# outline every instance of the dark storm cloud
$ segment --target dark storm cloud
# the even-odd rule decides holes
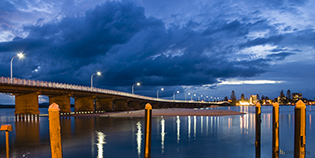
[[[271,54],[267,55],[267,59],[268,58],[275,60],[283,60],[288,56],[296,54],[295,53],[281,52],[283,53]]]
[[[197,22],[190,21],[183,27],[175,25],[166,28],[162,20],[152,17],[146,17],[144,9],[130,2],[113,2],[107,2],[88,11],[83,15],[67,17],[47,23],[25,26],[24,30],[29,33],[25,39],[17,38],[9,42],[0,42],[0,55],[6,58],[6,65],[17,50],[24,50],[26,57],[23,64],[16,62],[15,72],[17,77],[85,85],[89,85],[91,74],[97,71],[103,71],[103,76],[95,76],[95,84],[99,87],[124,86],[129,87],[136,82],[141,82],[145,85],[151,86],[198,85],[216,83],[218,78],[248,77],[255,76],[265,72],[269,62],[274,56],[276,60],[282,60],[291,53],[282,53],[270,55],[268,59],[244,60],[228,60],[241,48],[267,44],[277,44],[283,40],[283,35],[276,35],[269,37],[248,40],[242,43],[237,41],[243,41],[250,30],[263,30],[262,26],[267,26],[267,21],[259,19],[254,22],[248,22],[248,20],[219,20],[209,23],[203,31],[198,31],[194,28],[199,26]],[[9,68],[4,68],[4,71],[0,71],[0,75],[8,77]],[[177,90],[175,86],[171,91]],[[241,43],[239,48],[236,46]]]
[[[275,45],[279,44],[283,39],[284,38],[283,35],[274,35],[276,36],[272,36],[267,38],[257,38],[253,40],[248,40],[246,43],[240,44],[240,48],[244,48],[249,47],[260,45],[270,44]]]

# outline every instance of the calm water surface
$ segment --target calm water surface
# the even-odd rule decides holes
[[[221,157],[226,158],[235,157],[250,158],[255,157],[255,148],[254,144],[255,138],[255,107],[222,107],[222,109],[246,112],[246,115],[224,116],[217,117],[197,116],[176,116],[154,117],[152,121],[152,148],[151,152],[152,158],[168,158],[180,157],[184,158],[199,157]],[[119,157],[138,158],[143,157],[144,141],[144,118],[96,117],[72,117],[67,119],[61,119],[62,140],[63,154],[64,158],[112,158]],[[13,130],[10,134],[10,158],[20,158],[24,157],[33,158],[46,158],[50,157],[49,131],[48,117],[40,117],[39,121],[33,121],[15,122],[14,117],[14,109],[0,109],[0,125],[9,124],[13,125]],[[294,107],[281,106],[280,111],[280,150],[285,151],[294,151]],[[262,107],[262,140],[261,149],[262,157],[267,158],[272,157],[272,107]],[[315,117],[314,107],[307,107],[306,126],[306,142],[307,158],[315,157],[315,143],[314,122]],[[5,133],[0,131],[0,157],[5,157]],[[280,157],[287,158],[293,158],[292,154],[280,155]],[[41,113],[47,113],[47,108],[40,108]]]

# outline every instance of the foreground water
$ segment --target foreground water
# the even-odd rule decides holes
[[[234,157],[251,158],[255,156],[255,148],[254,144],[255,138],[255,107],[219,107],[222,109],[246,112],[245,115],[211,117],[203,116],[182,116],[154,117],[152,121],[152,148],[151,152],[152,158],[157,158],[162,157],[166,158],[181,157],[185,158],[198,157],[218,157],[227,158]],[[66,158],[76,157],[74,158],[101,158],[106,157],[110,158],[119,157],[138,158],[143,157],[144,139],[144,118],[96,117],[72,117],[67,119],[61,119],[63,156]],[[26,157],[31,158],[45,158],[50,156],[48,117],[40,117],[40,121],[15,122],[14,115],[14,109],[0,109],[0,125],[9,124],[13,125],[13,130],[10,134],[10,158],[17,158]],[[290,152],[294,150],[294,107],[281,106],[280,109],[280,148],[282,152],[279,157],[287,158],[294,157]],[[262,136],[261,149],[262,157],[268,158],[272,156],[272,107],[262,107]],[[314,128],[314,109],[307,107],[306,118],[306,157],[315,157],[315,137]],[[5,133],[0,131],[0,157],[5,157]],[[41,113],[47,113],[47,109],[41,108]]]

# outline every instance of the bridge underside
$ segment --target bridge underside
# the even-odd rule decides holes
[[[199,108],[204,106],[204,104],[190,103],[170,103],[141,101],[135,100],[130,100],[119,98],[112,97],[104,98],[96,98],[95,96],[91,96],[85,97],[75,96],[75,107],[74,112],[86,112],[91,113],[98,112],[96,113],[105,112],[120,111],[135,110],[144,109],[145,103],[150,103],[154,109],[165,108]],[[38,102],[38,98],[39,92],[32,92],[34,93],[22,94],[15,94],[16,98],[15,100],[16,106],[15,114],[39,114]],[[64,94],[62,95],[49,95],[49,104],[56,103],[59,105],[60,111],[62,113],[67,114],[71,113],[70,104],[70,99],[72,95],[68,94]]]

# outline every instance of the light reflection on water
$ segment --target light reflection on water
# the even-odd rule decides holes
[[[179,143],[180,139],[180,117],[178,116],[176,116],[177,130],[177,145]]]
[[[105,139],[106,135],[104,133],[100,132],[96,132],[97,134],[98,140],[97,138],[98,142],[97,144],[98,152],[97,158],[103,158],[103,145],[106,144]]]
[[[194,125],[193,129],[194,133],[194,139],[196,139],[196,116],[192,117],[194,118]]]
[[[188,137],[190,141],[191,128],[191,116],[188,116]]]
[[[243,115],[227,116],[215,117],[217,116],[194,116],[154,117],[152,121],[152,157],[226,157],[254,157],[255,149],[254,143],[255,137],[255,107],[225,107],[219,109],[227,109],[238,111],[247,112]],[[99,117],[73,118],[61,119],[63,153],[64,157],[95,157],[99,158],[112,157],[133,157],[138,158],[143,157],[143,153],[144,144],[143,135],[144,130],[141,126],[145,123],[143,118],[123,118]],[[31,157],[39,157],[41,158],[50,157],[50,153],[48,123],[47,117],[41,117],[39,121],[35,121],[15,122],[12,114],[15,109],[1,109],[0,116],[0,124],[12,124],[14,131],[10,132],[10,154],[12,158],[20,158],[23,154],[27,154]],[[280,107],[280,149],[283,151],[290,151],[294,150],[293,146],[294,140],[294,107]],[[271,157],[272,147],[271,123],[272,119],[272,107],[262,107],[262,157]],[[311,152],[307,157],[315,157],[315,152],[310,149],[315,149],[315,135],[311,128],[314,112],[309,109],[312,107],[307,107],[306,124],[306,150]],[[4,139],[4,132],[0,132],[0,157],[4,157],[5,152]],[[280,157],[293,157],[293,155],[280,155]]]
[[[137,145],[138,157],[140,157],[141,151],[141,147],[142,137],[141,122],[140,121],[136,123],[137,127],[137,135],[136,133],[137,139]]]

